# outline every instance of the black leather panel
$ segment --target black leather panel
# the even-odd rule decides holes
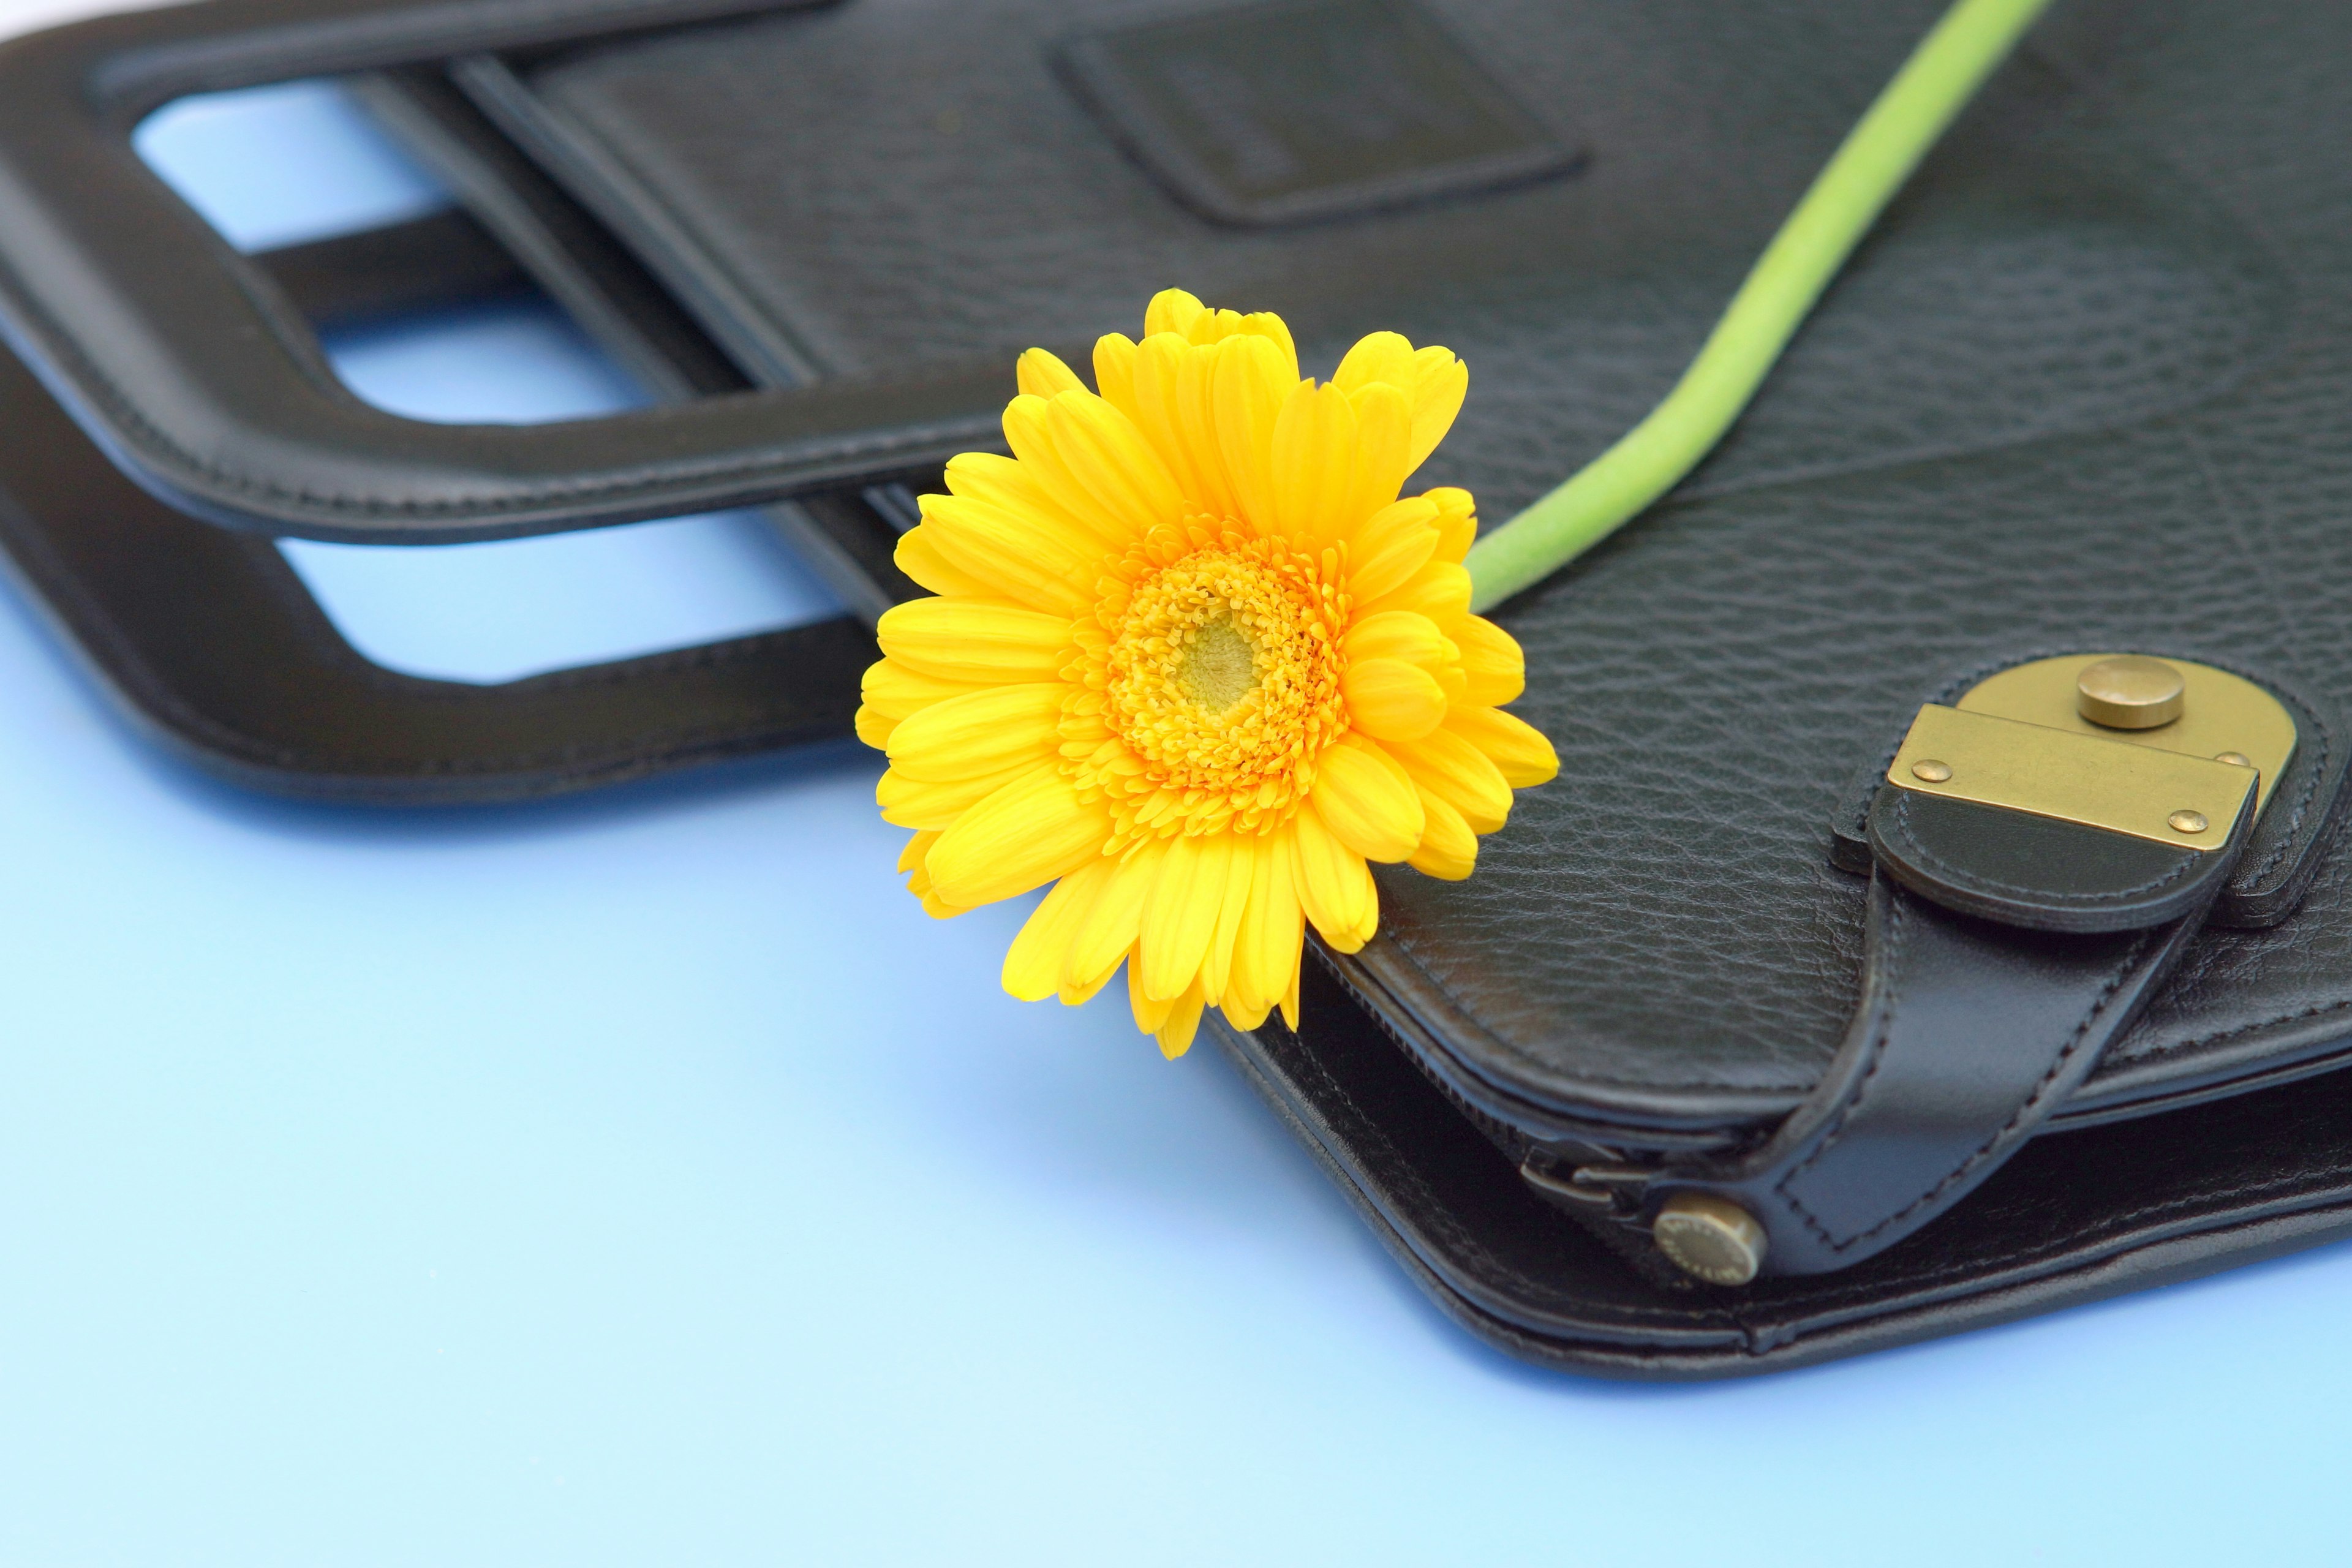
[[[1473,364],[1473,408],[1430,469],[1429,482],[1472,482],[1493,516],[1523,504],[1637,420],[1671,384],[1778,221],[1940,6],[1931,0],[1862,7],[1833,0],[1734,11],[1696,0],[1631,7],[1589,0],[1416,0],[1562,144],[1591,151],[1575,177],[1299,229],[1246,233],[1202,220],[1136,164],[1054,71],[1058,47],[1074,32],[1200,7],[1038,0],[852,0],[835,7],[562,55],[521,72],[524,92],[500,97],[607,219],[625,228],[730,346],[796,376],[952,363],[1135,329],[1142,300],[1167,285],[1286,313],[1307,362],[1328,370],[1352,338],[1378,324],[1454,347]],[[1792,395],[1760,405],[1702,481],[1715,489],[1895,462],[2125,421],[2192,400],[2236,376],[2280,329],[2276,280],[2221,208],[2144,153],[2046,68],[2028,64],[1937,156],[1936,197],[1906,204],[1780,375]]]
[[[2210,850],[2169,847],[2119,833],[1884,785],[1872,813],[1872,836],[1884,868],[1915,892],[1960,912],[2041,931],[2081,933],[2134,930],[2204,912],[2229,879],[2250,835],[2254,802],[2250,787],[2238,825],[2216,830],[2229,837]]]
[[[2168,1116],[2038,1138],[1939,1223],[1849,1270],[1813,1278],[1768,1278],[1732,1292],[1634,1269],[1601,1234],[1564,1218],[1531,1192],[1512,1161],[1486,1141],[1317,965],[1307,967],[1303,1037],[1275,1024],[1238,1037],[1209,1017],[1212,1033],[1340,1184],[1392,1253],[1457,1323],[1511,1353],[1587,1374],[1633,1379],[1706,1380],[1797,1366],[1996,1323],[2352,1236],[2352,1073],[2231,1099]]]

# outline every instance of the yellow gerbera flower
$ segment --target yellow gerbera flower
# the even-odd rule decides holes
[[[883,658],[866,672],[857,732],[891,759],[877,792],[885,820],[918,830],[898,862],[927,911],[942,918],[1055,883],[1010,948],[1003,984],[1016,997],[1083,1003],[1126,964],[1133,1016],[1171,1058],[1186,1049],[1208,1005],[1247,1030],[1278,1006],[1296,1027],[1304,921],[1340,952],[1357,951],[1376,931],[1379,901],[1367,861],[1404,862],[1440,879],[1470,875],[1479,836],[1503,826],[1515,789],[1550,780],[1559,764],[1546,738],[1498,708],[1524,689],[1524,657],[1509,635],[1469,612],[1473,498],[1454,488],[1399,500],[1400,488],[1443,438],[1464,401],[1468,370],[1450,351],[1379,332],[1359,342],[1327,384],[1301,378],[1290,333],[1278,316],[1213,310],[1172,289],[1150,302],[1141,343],[1114,333],[1096,344],[1096,392],[1045,350],[1025,353],[1003,425],[1013,456],[959,456],[896,552],[902,571],[938,596],[896,606],[878,624]]]

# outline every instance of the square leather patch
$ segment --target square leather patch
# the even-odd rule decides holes
[[[1338,216],[1565,173],[1581,159],[1509,99],[1499,82],[1444,29],[1404,0],[1275,0],[1237,8],[1142,20],[1074,38],[1062,46],[1061,63],[1082,97],[1135,157],[1182,202],[1213,220],[1236,225],[1267,225]]]

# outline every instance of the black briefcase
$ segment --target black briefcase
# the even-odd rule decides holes
[[[1383,868],[1380,936],[1309,965],[1302,1024],[1222,1040],[1416,1278],[1467,1328],[1521,1355],[1615,1375],[1708,1377],[1820,1360],[2200,1272],[2352,1230],[2352,890],[2333,854],[2346,756],[2352,510],[2352,191],[2342,170],[2352,17],[2319,0],[2067,0],[2030,38],[1896,201],[1731,438],[1667,500],[1601,548],[1495,613],[1528,652],[1525,716],[1562,756],[1462,884]],[[910,593],[887,552],[947,454],[992,442],[1013,353],[1126,328],[1160,287],[1286,316],[1313,370],[1374,328],[1454,348],[1472,367],[1471,402],[1420,484],[1462,484],[1501,520],[1579,467],[1664,395],[1781,216],[1938,9],[1937,4],[1328,0],[1079,9],[1047,0],[846,0],[830,6],[230,4],[76,27],[0,50],[0,321],[40,383],[0,377],[10,430],[39,429],[49,469],[17,450],[0,514],[20,570],[152,722],[120,649],[179,615],[161,587],[87,590],[140,571],[154,535],[71,550],[105,523],[70,515],[120,468],[194,552],[281,533],[403,543],[485,538],[780,500],[868,612]],[[360,407],[321,371],[297,296],[350,289],[369,245],[262,268],[232,256],[135,164],[128,126],[177,92],[355,71],[390,125],[452,177],[480,232],[674,378],[677,406],[585,426],[431,432]],[[726,688],[738,703],[789,689],[816,719],[602,731],[593,765],[565,766],[563,711],[491,793],[524,793],[800,737],[845,722],[863,633],[845,624]],[[269,782],[383,799],[450,794],[449,746],[384,765],[365,737],[314,766],[280,743]],[[267,681],[295,657],[285,645],[239,654],[247,724],[288,723]],[[499,270],[447,232],[426,245],[450,279]],[[159,681],[230,632],[181,626]],[[503,744],[492,712],[466,756]]]

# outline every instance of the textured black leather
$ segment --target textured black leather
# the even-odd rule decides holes
[[[483,0],[223,0],[84,24],[0,45],[0,334],[127,473],[177,510],[228,526],[355,542],[405,543],[487,539],[673,516],[775,500],[901,468],[931,465],[993,434],[1002,402],[1002,364],[940,366],[800,388],[744,392],[599,419],[520,426],[432,425],[381,412],[341,389],[283,297],[144,168],[129,143],[137,119],[178,94],[320,72],[396,66],[466,49],[511,47],[799,0],[584,0],[563,6]]]

